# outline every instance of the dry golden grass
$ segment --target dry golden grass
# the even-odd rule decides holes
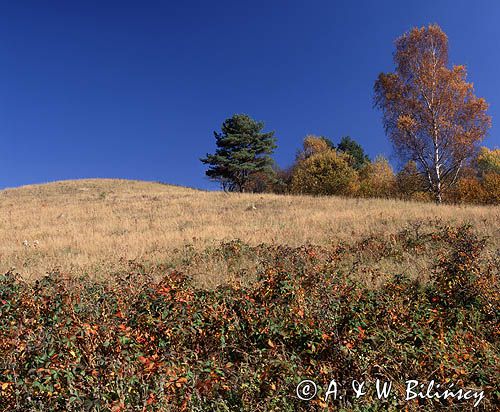
[[[212,247],[220,240],[240,239],[250,244],[271,243],[298,245],[309,243],[324,244],[339,240],[352,242],[372,234],[386,234],[398,232],[406,223],[419,220],[426,221],[439,218],[451,224],[472,223],[479,233],[491,237],[491,248],[498,250],[500,239],[500,206],[437,206],[432,204],[376,199],[363,200],[326,197],[290,196],[265,194],[228,194],[221,192],[207,192],[150,182],[106,179],[89,179],[27,186],[0,191],[0,273],[13,268],[29,279],[56,269],[66,272],[83,273],[99,276],[121,270],[129,259],[154,265],[184,258],[183,247],[188,244],[194,245],[188,250],[201,250]],[[207,261],[196,269],[203,283],[217,283],[216,276],[224,277],[224,262]]]

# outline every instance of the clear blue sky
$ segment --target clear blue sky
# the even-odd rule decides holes
[[[344,135],[350,135],[361,143],[372,157],[378,154],[392,155],[391,147],[382,129],[380,113],[372,107],[373,84],[379,72],[392,70],[393,39],[413,27],[437,22],[449,36],[452,64],[466,64],[477,94],[489,102],[494,124],[485,143],[489,147],[500,146],[500,130],[496,123],[500,115],[500,3],[496,1],[251,1],[34,1],[1,1],[0,13],[0,187],[86,177],[115,177],[154,180],[203,188],[216,188],[206,178],[199,158],[215,149],[213,130],[218,130],[223,120],[235,113],[245,113],[265,122],[267,130],[275,130],[279,144],[274,157],[282,167],[290,164],[305,135],[309,133],[326,135],[336,142]]]

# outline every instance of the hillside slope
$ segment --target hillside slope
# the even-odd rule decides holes
[[[323,244],[340,241],[354,242],[372,235],[388,236],[415,222],[427,222],[437,218],[453,225],[472,223],[479,234],[491,237],[493,249],[497,250],[500,242],[500,208],[480,206],[448,206],[377,199],[360,200],[331,197],[288,196],[265,194],[244,194],[203,191],[149,182],[107,179],[88,179],[27,186],[0,191],[0,273],[13,267],[26,277],[40,276],[51,270],[99,275],[121,270],[129,259],[155,265],[160,263],[171,265],[183,262],[196,251],[205,250],[219,241],[239,239],[253,246],[263,242],[296,246],[308,243]],[[197,272],[204,273],[212,279],[225,270],[224,263],[219,261],[219,267],[205,255],[205,261],[198,259]]]

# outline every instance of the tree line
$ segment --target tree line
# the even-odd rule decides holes
[[[208,165],[207,176],[220,183],[224,190],[235,191],[264,192],[371,197],[389,197],[418,200],[433,200],[437,202],[500,203],[500,149],[492,150],[479,146],[491,126],[491,118],[487,113],[488,105],[484,99],[475,96],[472,84],[466,81],[466,70],[464,66],[448,66],[448,37],[436,24],[426,27],[413,29],[396,40],[394,57],[395,69],[393,73],[381,73],[374,84],[374,105],[381,110],[384,128],[403,167],[396,173],[386,159],[380,156],[371,161],[361,145],[349,136],[342,137],[337,145],[327,137],[310,135],[306,136],[292,166],[283,170],[276,165],[271,156],[277,146],[274,132],[264,132],[264,124],[244,114],[236,114],[223,122],[221,132],[214,132],[217,148],[214,154],[207,154],[201,161]]]

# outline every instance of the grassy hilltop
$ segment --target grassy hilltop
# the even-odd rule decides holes
[[[0,273],[13,268],[26,277],[39,277],[54,270],[76,274],[87,273],[93,276],[104,276],[127,268],[128,261],[133,260],[151,267],[189,265],[188,272],[203,285],[213,286],[239,274],[229,272],[224,260],[213,258],[211,253],[203,253],[203,258],[192,259],[193,254],[215,248],[222,241],[240,240],[249,245],[268,243],[293,246],[308,244],[327,245],[341,241],[349,243],[360,242],[371,235],[389,238],[405,228],[423,226],[437,219],[449,225],[472,224],[479,234],[491,237],[490,249],[498,249],[500,241],[500,207],[436,205],[432,204],[380,199],[354,199],[331,197],[290,196],[266,194],[244,194],[202,191],[150,182],[106,179],[88,179],[27,186],[0,191]],[[409,255],[398,263],[398,270],[409,274],[421,272],[419,265],[426,262],[422,257],[417,261]],[[253,262],[245,261],[237,269],[253,277]],[[382,266],[391,267],[390,262],[381,262]]]
[[[476,401],[479,410],[496,411],[500,405],[500,374],[499,207],[445,206],[389,200],[367,200],[206,192],[154,183],[119,180],[81,180],[30,186],[0,191],[0,411],[289,411],[418,411],[469,410]],[[445,389],[467,388],[478,396],[473,399],[407,399],[405,381],[412,378],[426,385],[433,380]],[[306,378],[317,382],[317,395],[307,402],[297,397],[297,385]],[[377,379],[394,384],[390,396],[379,400],[374,389]],[[349,382],[355,379],[366,382],[367,393],[357,400]],[[331,379],[338,381],[340,398],[324,400]]]

